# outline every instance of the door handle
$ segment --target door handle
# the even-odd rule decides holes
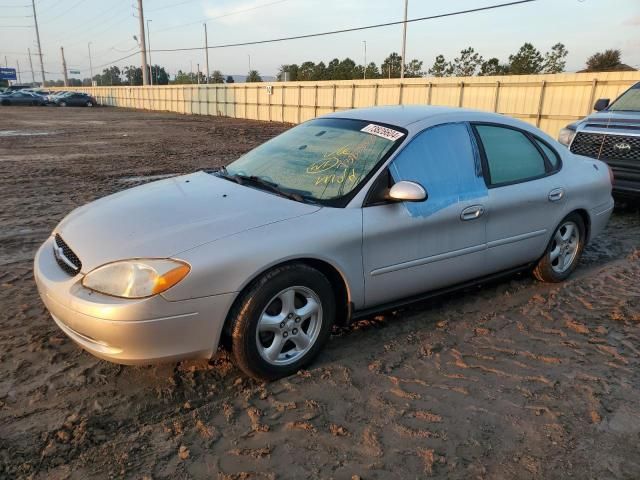
[[[461,220],[465,221],[477,219],[484,214],[484,207],[481,205],[473,205],[466,208],[462,211],[460,216]]]
[[[564,196],[564,189],[562,188],[555,188],[549,192],[548,197],[549,201],[555,202],[561,200]]]

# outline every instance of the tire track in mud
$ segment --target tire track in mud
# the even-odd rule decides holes
[[[43,109],[6,108],[0,129],[34,128],[59,132],[48,137],[0,139],[0,326],[0,477],[62,478],[71,475],[83,477],[353,478],[560,478],[569,473],[579,478],[632,478],[640,476],[640,385],[638,374],[640,343],[640,215],[632,208],[617,209],[605,234],[590,244],[573,279],[561,285],[542,285],[523,275],[366,320],[335,333],[326,351],[309,370],[267,385],[243,377],[222,351],[211,361],[147,367],[122,367],[98,360],[78,349],[56,328],[38,298],[31,274],[31,258],[51,229],[71,208],[134,184],[131,177],[185,173],[223,164],[286,128],[277,124],[106,109],[81,110]]]

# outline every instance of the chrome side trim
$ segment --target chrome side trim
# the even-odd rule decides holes
[[[540,230],[526,233],[493,241],[488,243],[488,248],[492,248],[528,239],[537,237],[543,235],[547,233],[546,229]]]
[[[487,249],[487,244],[482,244],[453,251],[409,261],[383,267],[371,271],[369,275],[375,276],[399,270],[427,264],[459,256],[474,253]]]

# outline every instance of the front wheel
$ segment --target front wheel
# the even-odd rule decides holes
[[[89,101],[86,103],[86,107],[92,107],[94,106],[93,102]]]
[[[568,278],[577,266],[585,244],[585,226],[582,217],[576,213],[571,213],[561,221],[559,225],[556,229],[544,255],[539,261],[533,272],[534,275],[538,280],[546,282],[560,282]]]
[[[66,107],[67,105],[67,103],[65,102],[60,102],[59,105],[61,107]]]
[[[331,284],[321,272],[302,264],[292,264],[275,268],[258,279],[242,294],[231,312],[231,322],[232,350],[238,366],[250,376],[264,380],[273,380],[293,374],[310,363],[318,354],[328,339],[335,316],[335,300]]]

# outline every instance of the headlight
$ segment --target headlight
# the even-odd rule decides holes
[[[569,128],[564,128],[560,130],[558,138],[559,143],[560,143],[568,147],[569,147],[572,141],[576,134],[576,130]]]
[[[125,298],[140,298],[149,297],[160,293],[172,287],[182,280],[190,271],[189,265],[180,261],[169,259],[133,259],[106,264],[93,270],[83,278],[82,285],[87,288],[105,294]]]

